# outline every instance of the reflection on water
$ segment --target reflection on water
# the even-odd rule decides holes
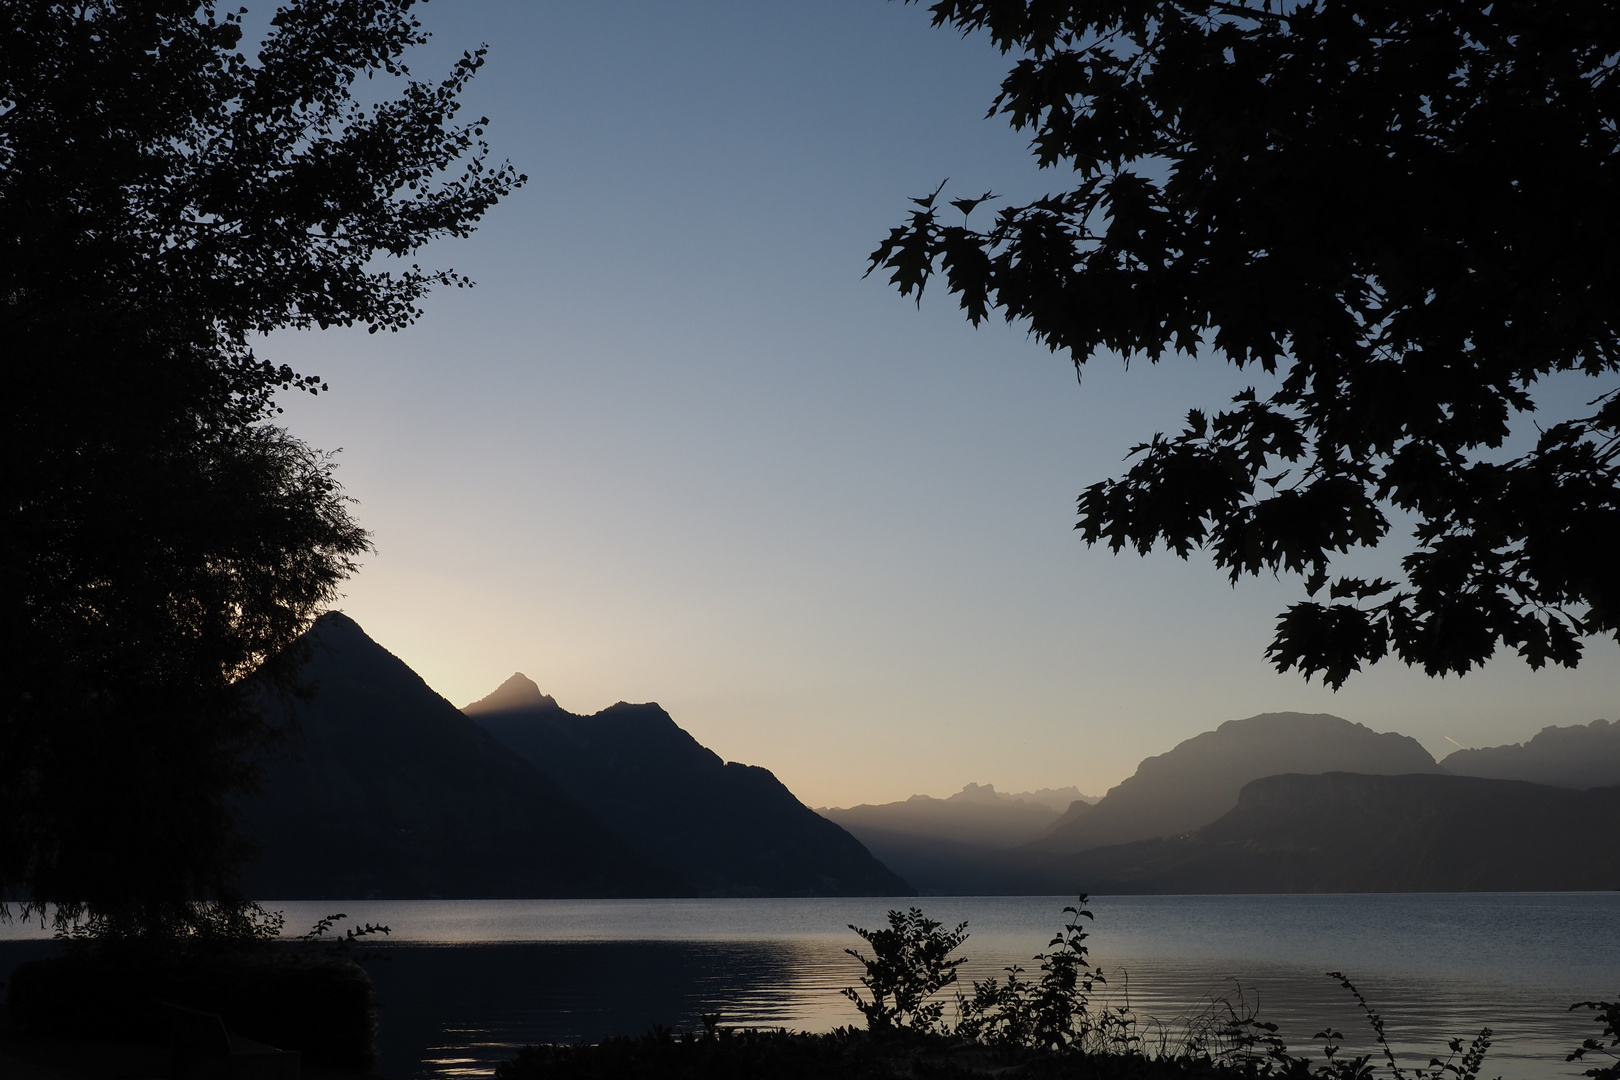
[[[659,1023],[682,1031],[698,1028],[701,1013],[721,1012],[724,1023],[762,1027],[829,1028],[855,1018],[832,984],[834,949],[793,942],[685,942],[651,941],[392,946],[369,966],[384,1005],[381,1073],[397,1079],[411,1074],[420,1060],[429,1074],[448,1076],[486,1071],[525,1043],[595,1041],[607,1035],[640,1033]]]
[[[856,981],[861,969],[842,950],[857,941],[844,924],[878,925],[887,907],[917,903],[942,922],[970,921],[963,981],[988,978],[1042,950],[1056,925],[1063,898],[929,898],[922,900],[842,900],[571,902],[474,902],[356,905],[355,917],[390,922],[400,933],[371,967],[384,1006],[382,1074],[395,1078],[483,1074],[526,1042],[596,1040],[608,1034],[638,1034],[659,1023],[677,1030],[696,1029],[702,1012],[720,1012],[726,1025],[825,1030],[860,1019],[840,990]],[[1319,1051],[1311,1036],[1330,1025],[1345,1033],[1349,1053],[1373,1053],[1369,1030],[1353,999],[1322,972],[1345,969],[1384,1018],[1391,1041],[1405,1065],[1425,1065],[1453,1036],[1469,1040],[1485,1025],[1494,1031],[1487,1073],[1513,1080],[1580,1075],[1562,1056],[1588,1033],[1589,1019],[1566,1012],[1570,1002],[1620,993],[1620,896],[1605,894],[1098,898],[1094,955],[1109,979],[1104,1001],[1133,1007],[1150,1045],[1176,1046],[1199,1016],[1240,992],[1296,1051]],[[294,926],[307,905],[282,905]]]
[[[596,1040],[606,1035],[641,1033],[660,1023],[680,1031],[697,1029],[701,1013],[720,1012],[727,1025],[823,1030],[860,1020],[840,989],[853,983],[859,971],[838,946],[822,942],[586,942],[387,947],[371,968],[384,1004],[383,1076],[484,1074],[526,1042]],[[1489,1074],[1520,1078],[1578,1075],[1580,1070],[1562,1063],[1562,1055],[1586,1034],[1587,1020],[1566,1013],[1571,994],[1550,998],[1534,989],[1510,983],[1373,975],[1357,983],[1385,1019],[1389,1037],[1406,1064],[1425,1064],[1452,1037],[1470,1038],[1487,1024],[1494,1030]],[[1242,965],[1142,958],[1099,961],[1110,981],[1102,1001],[1133,1007],[1149,1045],[1178,1046],[1192,1022],[1221,997],[1235,1000],[1238,988],[1297,1052],[1313,1046],[1312,1034],[1330,1025],[1346,1033],[1349,1052],[1374,1052],[1364,1018],[1346,991],[1318,973],[1271,963]],[[970,959],[962,978],[985,978],[997,973],[993,962]]]
[[[380,1073],[392,1080],[484,1074],[526,1042],[589,1040],[643,1032],[655,1025],[694,1030],[702,1013],[720,1012],[726,1025],[825,1030],[860,1019],[839,990],[856,982],[861,968],[842,951],[857,942],[845,925],[881,926],[886,909],[916,904],[944,923],[970,921],[963,981],[987,978],[1043,949],[1057,925],[1064,898],[939,898],[889,899],[275,903],[293,934],[335,909],[395,929],[369,966],[383,1006]],[[1136,897],[1094,898],[1093,955],[1109,979],[1105,1000],[1132,1005],[1151,1045],[1176,1046],[1199,1015],[1240,989],[1296,1052],[1313,1050],[1313,1033],[1331,1026],[1345,1033],[1350,1053],[1371,1053],[1367,1024],[1350,996],[1322,972],[1345,970],[1380,1012],[1404,1065],[1425,1065],[1453,1036],[1469,1040],[1485,1025],[1495,1033],[1485,1075],[1521,1080],[1580,1075],[1562,1056],[1595,1028],[1587,1015],[1567,1013],[1570,1002],[1620,995],[1620,894],[1405,894],[1399,895]],[[0,949],[0,960],[41,944],[14,940]],[[0,928],[0,938],[22,936],[15,925]]]

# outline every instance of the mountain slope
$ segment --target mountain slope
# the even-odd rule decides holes
[[[1460,775],[1519,780],[1562,787],[1587,788],[1620,784],[1620,724],[1599,719],[1588,725],[1546,726],[1527,743],[1456,751],[1440,762],[1449,772]]]
[[[266,765],[262,794],[243,801],[242,818],[262,849],[243,877],[249,895],[280,899],[650,896],[692,894],[685,881],[636,852],[559,787],[475,725],[344,615],[329,612],[310,631],[313,648],[306,672],[316,692],[300,710],[301,738]]]
[[[1207,825],[1235,806],[1242,786],[1262,777],[1283,773],[1352,772],[1370,774],[1438,773],[1443,770],[1415,739],[1394,733],[1380,733],[1328,714],[1273,713],[1228,722],[1181,743],[1167,753],[1143,760],[1135,774],[1112,789],[1093,807],[1074,807],[1029,847],[1033,851],[1072,852],[1105,845],[1183,834]]]
[[[913,890],[846,831],[804,806],[767,769],[723,761],[680,728],[657,704],[618,704],[589,717],[568,713],[523,676],[516,675],[487,697],[466,707],[471,720],[550,777],[648,857],[666,861],[704,896],[906,895]]]
[[[1613,837],[1620,832],[1620,786],[1580,791],[1514,781],[1427,774],[1384,776],[1331,773],[1274,775],[1245,785],[1235,808],[1196,834],[1098,848],[1057,858],[1019,882],[1022,888],[1040,891],[1118,894],[1450,891],[1605,890],[1620,888],[1620,862],[1612,858]]]

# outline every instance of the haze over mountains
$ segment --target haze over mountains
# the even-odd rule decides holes
[[[1381,733],[1328,714],[1273,713],[1228,722],[1181,743],[1167,753],[1145,759],[1134,774],[1111,790],[1093,806],[1075,805],[1030,847],[1037,851],[1071,852],[1099,846],[1180,834],[1201,828],[1235,806],[1241,789],[1250,781],[1282,773],[1317,773],[1337,771],[1376,775],[1441,772],[1441,768],[1415,739],[1394,733]]]
[[[1255,780],[1243,788],[1236,807],[1193,834],[1095,848],[1054,859],[1007,884],[1011,890],[1041,893],[1066,885],[1105,894],[1574,890],[1620,889],[1620,862],[1612,854],[1620,819],[1620,786],[1580,790],[1517,781],[1437,774],[1382,776],[1332,772],[1318,775],[1282,774]]]
[[[1566,787],[1620,784],[1620,726],[1601,721],[1585,727],[1547,729],[1526,745],[1457,752],[1440,764],[1412,738],[1378,732],[1327,714],[1276,713],[1231,721],[1142,762],[1136,773],[1093,804],[1078,802],[1040,831],[1024,837],[984,820],[943,830],[935,799],[826,811],[927,894],[1038,894],[1070,892],[1333,891],[1378,888],[1586,888],[1603,877],[1575,857],[1605,829],[1620,832],[1620,818],[1602,796],[1568,798],[1544,786],[1450,784],[1448,772],[1475,773],[1494,780],[1555,781]],[[1472,801],[1481,790],[1500,801],[1486,815],[1475,814]],[[1440,848],[1478,854],[1475,864],[1441,856]],[[1466,843],[1454,836],[1472,820],[1479,823]],[[1350,864],[1330,857],[1336,845],[1355,857]],[[1557,838],[1539,847],[1529,841],[1538,832]],[[1575,826],[1557,815],[1590,812]],[[1374,826],[1363,832],[1343,816],[1351,815]],[[1373,805],[1380,798],[1405,798],[1405,804]],[[955,811],[964,817],[976,806],[964,801]]]
[[[1521,780],[1560,787],[1587,788],[1620,784],[1620,725],[1601,718],[1588,725],[1547,726],[1526,743],[1486,748],[1457,750],[1440,762],[1446,770],[1458,775]]]
[[[944,800],[920,794],[904,801],[847,808],[823,808],[817,812],[849,830],[879,858],[925,894],[974,894],[999,889],[1004,872],[1001,854],[1044,835],[1072,804],[1091,802],[1074,787],[1012,794],[995,791],[994,786],[972,783]]]

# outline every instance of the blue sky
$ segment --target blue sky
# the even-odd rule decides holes
[[[520,669],[575,712],[652,699],[725,758],[768,766],[813,806],[949,793],[970,780],[1009,789],[1072,784],[1099,794],[1148,756],[1226,720],[1272,710],[1324,711],[1417,737],[1433,751],[1524,739],[1542,726],[1620,715],[1615,644],[1594,641],[1581,671],[1532,673],[1511,656],[1466,679],[1434,680],[1386,663],[1335,694],[1263,662],[1275,615],[1298,593],[1294,581],[1229,584],[1202,559],[1116,557],[1084,546],[1072,531],[1075,495],[1118,470],[1128,446],[1247,385],[1244,375],[1211,361],[1146,365],[1098,357],[1078,384],[1071,366],[1004,325],[971,329],[941,292],[916,306],[864,272],[866,255],[919,195],[951,176],[951,191],[1026,196],[1063,186],[1063,176],[1036,172],[1018,135],[984,114],[1007,62],[984,41],[929,28],[925,9],[871,0],[801,3],[510,3],[433,1],[421,14],[434,39],[412,62],[418,76],[439,74],[462,49],[490,43],[489,61],[467,96],[467,116],[489,115],[491,144],[532,178],[469,239],[432,246],[422,261],[471,274],[478,287],[432,295],[419,325],[396,336],[341,331],[276,334],[261,352],[328,378],[332,393],[287,402],[286,424],[319,447],[342,448],[340,476],[378,544],[341,606],[452,701],[464,705]]]

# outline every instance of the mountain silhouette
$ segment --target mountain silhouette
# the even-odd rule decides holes
[[[1060,788],[1047,788],[1022,792],[1001,792],[996,790],[993,784],[968,783],[958,792],[941,801],[949,803],[988,804],[1004,804],[1018,802],[1044,806],[1060,814],[1068,809],[1077,801],[1089,804],[1096,803],[1097,798],[1084,795],[1073,785]]]
[[[970,784],[944,799],[918,794],[906,800],[882,804],[863,804],[848,808],[824,808],[817,811],[857,835],[882,833],[952,841],[995,847],[1015,847],[1044,833],[1073,802],[1086,802],[1077,789],[1014,794],[996,792],[993,785]],[[1053,805],[1062,798],[1062,806]]]
[[[659,705],[618,703],[592,716],[575,715],[564,709],[519,673],[464,711],[476,724],[548,776],[647,857],[670,865],[703,896],[780,896],[911,895],[912,889],[843,829],[803,805],[768,769],[724,761],[678,726]]]
[[[340,612],[318,618],[306,639],[312,647],[304,674],[315,692],[309,702],[296,708],[300,732],[289,747],[265,764],[261,793],[244,800],[240,813],[261,854],[245,869],[244,886],[250,895],[272,899],[604,897],[691,895],[692,889],[678,875],[635,850],[553,782],[472,722]]]
[[[1588,725],[1547,726],[1526,743],[1456,751],[1440,762],[1449,772],[1459,775],[1518,780],[1569,788],[1587,788],[1620,784],[1620,724],[1599,719]]]
[[[818,813],[848,830],[881,860],[926,895],[975,895],[993,891],[1007,871],[1007,852],[1047,832],[1067,807],[1088,805],[1076,787],[1015,794],[997,792],[992,785],[972,784],[944,799],[919,794],[900,802],[820,809]]]
[[[1442,772],[1440,767],[1415,739],[1395,733],[1381,733],[1328,714],[1271,713],[1228,722],[1181,743],[1167,753],[1142,760],[1135,774],[1110,790],[1095,806],[1075,805],[1027,848],[1039,852],[1073,852],[1095,847],[1187,833],[1209,824],[1237,804],[1240,790],[1251,781],[1280,773],[1320,773],[1335,771],[1388,775]]]
[[[1517,781],[1433,774],[1374,776],[1332,772],[1318,775],[1283,774],[1247,783],[1233,810],[1194,834],[1096,848],[1056,858],[1014,882],[1019,889],[1035,892],[1117,894],[1583,890],[1620,889],[1620,861],[1612,857],[1614,835],[1620,834],[1620,787],[1573,790]]]
[[[473,716],[532,708],[541,709],[555,709],[560,708],[554,698],[541,692],[534,682],[521,673],[515,673],[485,697],[464,707],[462,711],[465,715]]]

